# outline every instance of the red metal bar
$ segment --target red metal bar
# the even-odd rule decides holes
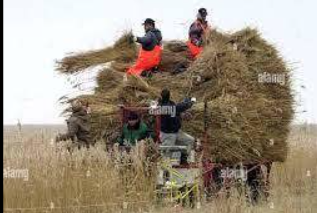
[[[122,124],[121,125],[123,129],[123,126],[126,121],[127,113],[132,111],[135,112],[140,113],[142,117],[144,113],[148,113],[149,109],[150,109],[149,107],[133,106],[122,106],[120,107],[122,119],[121,120]],[[155,125],[154,129],[155,133],[155,139],[154,139],[156,143],[160,143],[160,134],[161,120],[159,115],[153,115],[155,118]]]

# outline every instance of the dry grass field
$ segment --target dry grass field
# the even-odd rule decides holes
[[[289,139],[290,151],[286,163],[274,163],[271,175],[271,195],[267,202],[262,202],[256,206],[251,206],[246,202],[244,197],[239,196],[233,191],[232,196],[228,198],[220,196],[208,202],[203,202],[200,209],[183,208],[170,203],[162,207],[155,206],[154,179],[148,172],[147,165],[143,162],[142,146],[135,150],[132,156],[124,158],[122,164],[115,160],[116,153],[112,156],[104,151],[101,145],[89,150],[81,150],[71,155],[65,151],[65,144],[55,144],[53,139],[55,134],[64,130],[64,126],[23,126],[21,133],[16,126],[4,126],[4,140],[3,144],[4,150],[3,164],[4,168],[3,195],[4,212],[34,213],[51,212],[63,212],[67,213],[76,212],[152,212],[156,213],[185,212],[254,213],[274,212],[297,213],[317,213],[317,127],[313,125],[294,126]],[[130,160],[135,163],[129,165]]]

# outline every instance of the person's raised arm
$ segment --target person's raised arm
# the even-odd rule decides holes
[[[149,45],[152,41],[152,37],[151,33],[147,32],[149,33],[146,33],[146,35],[142,37],[138,37],[136,38],[136,42],[137,42],[143,45]]]
[[[177,113],[181,113],[187,110],[193,106],[194,101],[191,99],[186,98],[184,101],[177,104],[176,105],[176,111]]]

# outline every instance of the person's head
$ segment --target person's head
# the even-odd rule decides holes
[[[165,90],[164,88],[161,92],[161,100],[164,104],[165,103],[170,101],[170,91],[169,90],[165,88]]]
[[[90,109],[89,102],[87,101],[82,101],[81,104],[82,102],[82,106],[84,110],[88,113],[92,112],[91,111],[91,107]]]
[[[144,21],[143,25],[146,32],[154,28],[155,28],[155,21],[153,19],[149,18],[148,18]]]
[[[81,101],[77,100],[73,100],[71,103],[71,106],[72,112],[77,112],[81,110],[82,110],[83,107]]]
[[[128,116],[128,121],[127,121],[129,126],[132,127],[136,125],[139,121],[139,117],[137,113],[133,112],[130,112]]]
[[[198,11],[197,17],[199,20],[206,21],[207,16],[208,14],[206,8],[200,8]]]

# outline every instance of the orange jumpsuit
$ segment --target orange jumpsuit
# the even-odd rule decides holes
[[[140,76],[143,71],[152,69],[153,68],[159,65],[159,64],[161,60],[161,56],[162,50],[161,46],[157,45],[156,45],[153,50],[148,51],[143,49],[143,48],[140,49],[138,57],[136,61],[135,65],[134,65],[128,69],[127,74],[135,75]]]
[[[200,53],[202,52],[203,48],[202,46],[198,46],[193,43],[193,40],[196,39],[202,39],[203,36],[206,35],[207,31],[211,30],[210,29],[210,26],[206,23],[207,24],[203,24],[201,21],[197,20],[191,25],[191,28],[192,28],[193,25],[195,25],[198,31],[195,31],[195,35],[196,34],[194,38],[192,37],[191,36],[191,32],[190,33],[190,37],[188,41],[187,40],[187,45],[191,54],[191,55],[193,58],[197,58]],[[190,28],[190,32],[191,30]]]

